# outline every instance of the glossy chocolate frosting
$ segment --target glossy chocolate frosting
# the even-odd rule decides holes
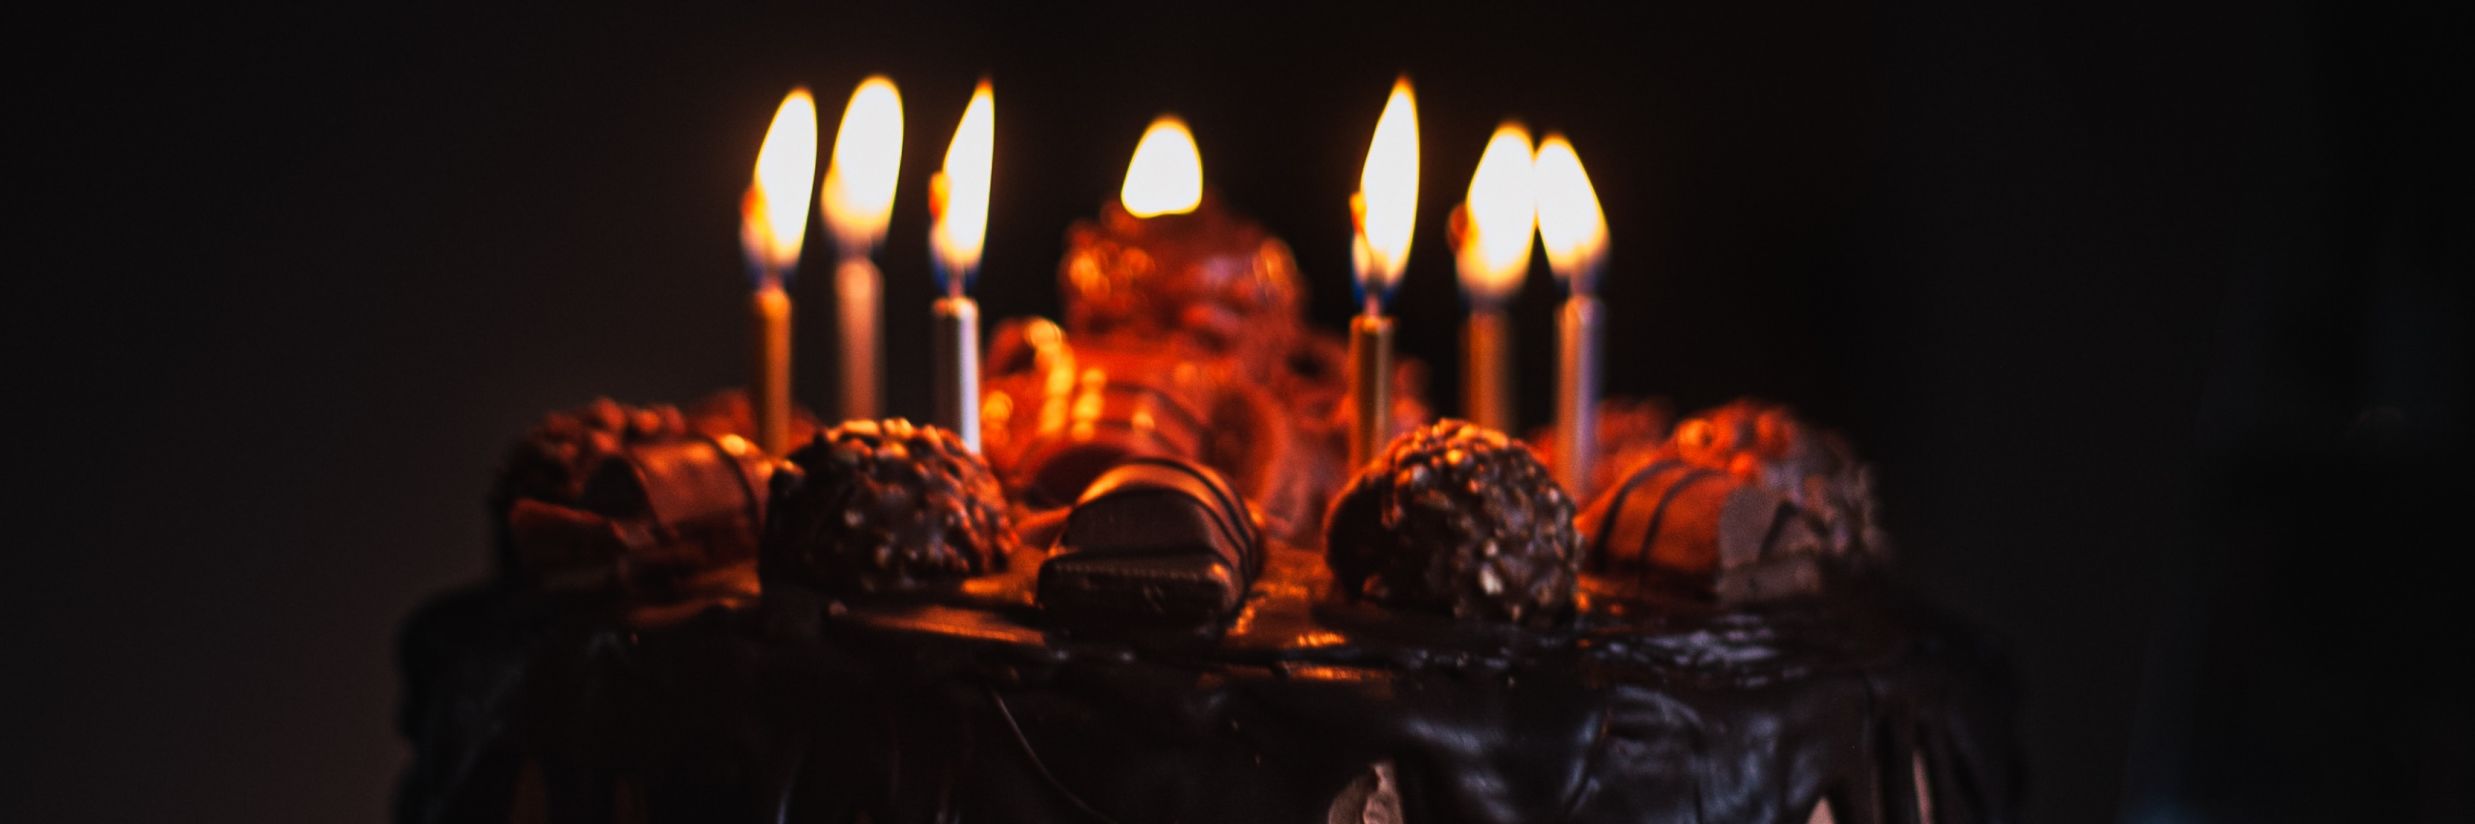
[[[1935,822],[2010,821],[2017,783],[2001,663],[1947,623],[1860,579],[1831,595],[1733,610],[1657,600],[1585,575],[1574,622],[1552,631],[1472,624],[1339,602],[1317,554],[1276,544],[1248,601],[1222,637],[1137,641],[1066,639],[1046,631],[1033,605],[1036,556],[933,600],[836,602],[815,621],[784,620],[763,607],[722,601],[651,621],[575,611],[550,592],[500,584],[445,597],[417,614],[402,640],[407,689],[401,722],[417,753],[399,794],[399,821],[1374,821],[1390,811],[1411,822],[1808,821],[1822,802],[1835,822],[1913,822],[1926,804]]]

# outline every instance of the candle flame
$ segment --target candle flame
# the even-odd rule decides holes
[[[1146,218],[1167,214],[1182,214],[1194,211],[1200,204],[1203,188],[1202,168],[1198,150],[1187,126],[1176,116],[1163,115],[1152,122],[1139,141],[1120,192],[1120,203],[1132,216]]]
[[[1464,289],[1476,303],[1497,303],[1512,294],[1527,274],[1538,220],[1531,139],[1526,129],[1518,123],[1507,122],[1499,126],[1484,149],[1464,203],[1466,235],[1458,246],[1459,270]]]
[[[1553,271],[1576,294],[1592,294],[1604,261],[1607,243],[1607,225],[1594,189],[1572,145],[1560,134],[1549,134],[1539,146],[1536,160],[1539,230]]]
[[[1372,300],[1389,292],[1398,282],[1408,253],[1414,229],[1418,185],[1419,141],[1414,95],[1406,75],[1396,80],[1376,127],[1357,195],[1351,201],[1357,228],[1353,249],[1353,264],[1362,292]]]
[[[751,186],[743,200],[743,248],[752,264],[767,278],[776,278],[795,267],[801,252],[815,174],[817,139],[817,119],[813,101],[805,86],[793,89],[779,106],[758,154]]]
[[[984,79],[977,86],[945,156],[943,168],[931,182],[931,209],[935,216],[931,242],[943,285],[949,292],[959,293],[980,262],[987,227],[993,155],[993,95],[990,83]]]
[[[866,255],[883,238],[895,198],[904,127],[901,99],[896,84],[881,75],[864,78],[850,98],[835,137],[830,164],[822,188],[822,216],[828,228],[834,232],[845,256]]]

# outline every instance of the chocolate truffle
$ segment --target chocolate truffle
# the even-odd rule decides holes
[[[778,585],[794,585],[835,594],[913,591],[1000,569],[1017,542],[997,483],[983,462],[949,431],[892,418],[885,421],[852,421],[823,433],[788,457],[792,466],[774,475],[771,511],[761,549],[760,573],[769,594]]]
[[[1327,520],[1327,562],[1342,597],[1372,601],[1391,608],[1447,614],[1461,619],[1542,623],[1570,614],[1580,559],[1573,503],[1524,444],[1467,422],[1448,419],[1398,437],[1381,456],[1364,467],[1334,505]]]

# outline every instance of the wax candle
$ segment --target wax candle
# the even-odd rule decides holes
[[[943,295],[932,305],[933,357],[935,372],[933,420],[952,431],[974,452],[980,448],[979,312],[965,291],[981,260],[989,210],[989,193],[993,156],[993,93],[987,80],[979,82],[946,153],[942,170],[932,179],[930,200],[934,221],[931,233],[932,252]]]
[[[797,266],[816,174],[817,120],[813,100],[804,87],[794,89],[779,106],[759,152],[752,182],[742,201],[742,244],[754,281],[753,304],[755,368],[750,390],[758,445],[768,453],[779,457],[789,449],[791,330],[792,305],[784,285]]]
[[[871,257],[882,240],[895,197],[904,125],[898,88],[887,78],[873,75],[860,83],[847,105],[835,138],[831,162],[821,188],[821,219],[836,239],[840,260],[836,273],[840,369],[839,411],[843,420],[880,418],[882,383],[881,274]]]
[[[1397,78],[1376,127],[1357,193],[1351,201],[1354,221],[1353,272],[1365,309],[1351,323],[1349,366],[1353,420],[1349,455],[1353,466],[1362,465],[1384,450],[1390,437],[1393,322],[1383,314],[1384,303],[1401,278],[1414,231],[1418,180],[1419,142],[1414,95],[1407,77]]]
[[[1182,120],[1174,116],[1163,115],[1148,126],[1139,140],[1120,191],[1120,206],[1132,217],[1145,219],[1169,215],[1191,214],[1200,207],[1203,197],[1203,181],[1200,156],[1190,131]]]
[[[1590,500],[1592,467],[1596,457],[1596,401],[1601,374],[1600,333],[1602,309],[1594,294],[1607,249],[1607,226],[1592,184],[1570,143],[1561,135],[1551,133],[1540,144],[1535,161],[1537,180],[1537,221],[1551,267],[1568,292],[1559,320],[1560,346],[1558,406],[1559,439],[1558,480],[1575,499]]]
[[[1459,276],[1470,311],[1464,330],[1464,415],[1481,426],[1508,432],[1516,429],[1511,367],[1513,342],[1506,305],[1527,276],[1536,228],[1536,207],[1533,186],[1533,151],[1527,130],[1515,122],[1500,124],[1483,152],[1463,206],[1456,210],[1453,236]]]

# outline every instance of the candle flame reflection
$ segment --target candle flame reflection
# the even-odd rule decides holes
[[[833,144],[831,161],[822,186],[822,218],[829,229],[835,233],[845,256],[866,255],[883,238],[895,198],[904,129],[902,105],[896,84],[881,75],[863,79],[848,102]]]
[[[1353,266],[1361,291],[1371,302],[1387,294],[1398,284],[1412,239],[1418,190],[1419,134],[1413,89],[1406,76],[1397,79],[1375,129],[1358,193],[1351,201],[1357,230],[1353,245]]]
[[[1527,130],[1516,122],[1500,125],[1484,149],[1465,201],[1467,233],[1458,249],[1459,271],[1464,288],[1474,302],[1499,303],[1516,290],[1527,273],[1538,219],[1531,142]]]
[[[1202,168],[1197,147],[1187,126],[1177,117],[1164,115],[1150,124],[1138,143],[1120,193],[1121,204],[1132,216],[1146,218],[1167,214],[1182,214],[1194,211],[1200,204],[1203,188]]]
[[[1606,254],[1607,226],[1597,195],[1571,144],[1561,134],[1550,134],[1540,143],[1536,160],[1539,232],[1555,275],[1566,282],[1573,294],[1592,294]]]
[[[942,170],[932,180],[931,209],[935,219],[931,240],[942,286],[950,294],[960,294],[981,260],[988,220],[993,154],[993,95],[990,83],[983,79],[975,90],[946,153]]]
[[[776,280],[796,266],[801,251],[815,174],[817,147],[817,119],[813,101],[805,86],[792,90],[779,106],[758,154],[752,183],[742,202],[743,249],[763,279]]]

